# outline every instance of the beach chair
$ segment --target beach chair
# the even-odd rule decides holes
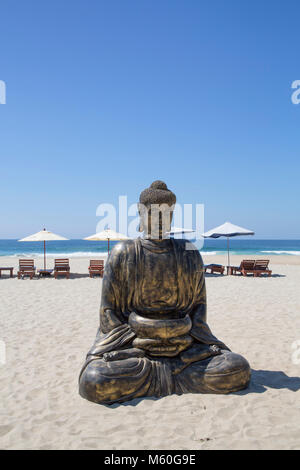
[[[211,274],[218,273],[223,275],[224,273],[225,267],[221,265],[217,264],[211,264],[207,265],[204,265],[204,270],[206,273],[209,268],[211,272]]]
[[[68,280],[70,277],[70,272],[69,259],[55,259],[54,266],[54,276],[56,280],[58,276],[65,276]]]
[[[243,260],[240,265],[239,267],[233,266],[229,267],[231,268],[231,274],[235,275],[235,274],[239,273],[244,276],[247,276],[247,274],[255,274],[255,260]]]
[[[32,259],[20,259],[19,262],[19,270],[17,274],[18,278],[19,279],[23,278],[26,276],[30,277],[30,279],[33,279],[33,277],[35,274],[36,269],[34,265],[34,260]]]
[[[103,277],[104,265],[104,260],[90,260],[89,271],[89,275],[91,279],[94,275],[100,275],[100,277]]]
[[[263,274],[268,274],[269,278],[271,276],[272,272],[272,270],[268,269],[269,261],[270,260],[256,260],[255,263],[255,269],[254,276],[256,277],[260,277],[262,273]]]

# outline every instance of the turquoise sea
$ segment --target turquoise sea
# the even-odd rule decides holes
[[[283,255],[300,256],[300,240],[265,240],[234,238],[230,238],[230,248],[231,254],[244,255]],[[47,253],[49,257],[61,257],[65,256],[70,257],[86,257],[99,254],[100,255],[107,252],[107,242],[92,242],[81,240],[69,240],[67,241],[59,241],[47,242]],[[43,255],[43,243],[35,242],[19,242],[16,240],[0,240],[0,256],[31,257],[38,257]],[[203,248],[200,248],[201,253],[206,255],[225,254],[227,251],[227,239],[205,239]],[[111,242],[109,246],[113,246],[117,242]],[[197,242],[198,247],[200,242]]]

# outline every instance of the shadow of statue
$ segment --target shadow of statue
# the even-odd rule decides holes
[[[217,273],[205,273],[205,278],[211,278],[209,277],[216,278],[226,278],[227,276],[223,274]]]
[[[228,275],[224,273],[225,274],[215,273],[205,273],[205,278],[211,278],[209,277],[216,278],[224,278],[224,279],[228,278]],[[273,274],[270,276],[264,274],[258,277],[261,279],[264,278],[264,279],[275,278],[285,278],[286,276],[287,275],[277,274]],[[235,275],[234,277],[242,278],[246,277],[249,278],[253,278],[253,275],[241,276],[243,275]],[[231,275],[230,277],[232,277]]]
[[[86,278],[90,278],[89,273],[71,273],[70,275],[70,279],[77,279]],[[98,279],[101,277],[97,276],[97,280]]]
[[[251,393],[263,393],[267,391],[267,388],[280,389],[287,389],[291,391],[296,392],[300,390],[300,377],[290,377],[281,371],[256,370],[252,370],[252,375],[250,384],[248,388],[239,392],[236,392],[236,394],[241,395],[245,395]]]

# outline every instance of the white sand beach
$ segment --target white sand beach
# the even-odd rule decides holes
[[[293,343],[300,340],[300,256],[273,256],[270,265],[274,275],[270,278],[262,278],[207,275],[208,322],[215,335],[226,343],[231,349],[247,358],[253,370],[252,381],[249,389],[232,395],[196,395],[170,396],[160,399],[141,399],[110,407],[97,405],[84,400],[78,394],[78,376],[86,354],[93,342],[97,331],[101,284],[99,278],[90,279],[87,274],[88,259],[70,259],[72,274],[70,280],[39,279],[29,280],[10,279],[4,274],[0,280],[0,339],[6,343],[6,363],[0,366],[0,449],[154,449],[300,449],[300,366]],[[0,266],[17,266],[18,259],[1,257]],[[223,256],[205,258],[205,263],[226,261]],[[232,257],[232,264],[239,264],[241,257]],[[38,259],[36,267],[42,267],[42,259]]]

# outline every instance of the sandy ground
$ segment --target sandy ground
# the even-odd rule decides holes
[[[234,351],[243,354],[249,361],[253,370],[251,386],[248,390],[227,396],[199,395],[170,396],[160,399],[141,399],[110,407],[96,405],[82,399],[78,394],[77,379],[86,353],[93,342],[98,324],[98,310],[101,292],[101,280],[87,278],[88,259],[71,259],[71,267],[74,274],[70,280],[59,279],[21,280],[4,277],[0,280],[0,339],[6,343],[6,363],[0,366],[0,449],[156,449],[300,449],[300,256],[276,256],[270,261],[274,276],[270,278],[250,278],[207,275],[208,318],[211,330]],[[16,266],[17,259],[1,258],[1,266]],[[208,256],[204,262],[225,262],[224,257]],[[233,257],[232,264],[239,264],[240,258]],[[37,266],[41,268],[42,260],[38,260]],[[298,350],[292,348],[297,340]]]

